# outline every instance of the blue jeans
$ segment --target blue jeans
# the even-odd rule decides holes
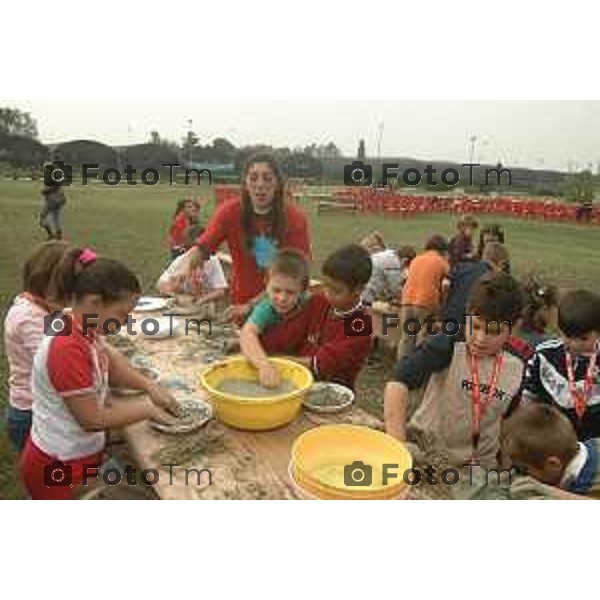
[[[12,450],[19,453],[23,450],[30,431],[32,420],[32,411],[22,410],[9,406],[6,414],[8,436],[10,445]]]

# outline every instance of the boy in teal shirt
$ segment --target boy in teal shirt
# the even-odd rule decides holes
[[[291,249],[283,249],[278,252],[268,268],[268,279],[265,295],[254,308],[240,332],[240,342],[242,353],[258,370],[261,385],[272,388],[281,385],[281,378],[277,369],[269,360],[259,338],[266,329],[280,323],[302,309],[308,299],[309,266],[303,255],[298,251]]]

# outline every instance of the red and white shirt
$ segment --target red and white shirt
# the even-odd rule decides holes
[[[32,376],[33,408],[33,418],[31,432],[32,441],[40,450],[53,457],[65,461],[91,455],[101,451],[105,444],[105,432],[86,432],[78,423],[63,400],[93,394],[99,407],[104,406],[108,393],[108,356],[100,337],[90,330],[85,337],[74,321],[71,336],[44,337],[35,357]]]

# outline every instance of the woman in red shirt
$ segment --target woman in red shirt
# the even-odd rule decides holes
[[[195,245],[185,255],[190,259],[185,262],[183,276],[187,276],[187,272],[204,262],[223,242],[227,243],[232,259],[231,286],[232,306],[229,311],[229,318],[239,323],[243,321],[257,298],[261,295],[265,287],[264,274],[277,249],[286,247],[295,248],[310,258],[310,244],[306,217],[294,204],[285,202],[285,182],[279,165],[270,154],[257,154],[250,158],[245,166],[242,177],[241,199],[235,198],[219,206],[204,231],[198,238]]]

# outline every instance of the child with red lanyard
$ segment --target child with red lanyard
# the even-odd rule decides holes
[[[518,403],[525,362],[512,354],[509,345],[511,325],[520,317],[522,302],[518,283],[505,273],[493,273],[484,276],[473,286],[469,294],[468,311],[471,316],[467,319],[465,341],[460,343],[441,333],[424,341],[411,356],[400,361],[395,368],[394,381],[387,384],[384,394],[384,419],[387,433],[403,441],[418,432],[429,435],[436,446],[446,450],[452,466],[460,467],[466,464],[477,464],[487,468],[496,468],[500,442],[500,429],[502,420]],[[407,412],[409,390],[417,389],[426,385],[422,401],[410,419]]]
[[[249,159],[243,171],[241,199],[235,198],[219,206],[204,231],[197,240],[195,246],[186,253],[186,262],[182,266],[182,279],[190,278],[193,269],[199,266],[226,241],[232,258],[231,295],[232,304],[226,316],[237,323],[243,322],[251,309],[260,299],[264,290],[266,270],[278,249],[284,247],[297,249],[310,259],[310,247],[306,217],[294,204],[285,202],[285,182],[278,163],[270,154],[258,154]]]
[[[68,251],[54,270],[52,284],[56,297],[69,298],[72,303],[72,316],[55,315],[51,323],[47,323],[44,337],[35,356],[32,376],[33,420],[30,434],[21,457],[21,473],[26,488],[33,499],[73,499],[77,493],[77,485],[83,481],[84,468],[90,473],[102,463],[106,429],[123,427],[150,418],[165,423],[173,423],[173,418],[165,410],[176,412],[176,401],[168,392],[131,368],[124,357],[111,349],[101,339],[109,330],[111,320],[123,323],[137,302],[141,287],[136,277],[127,267],[116,261],[97,257],[90,249]],[[144,390],[149,398],[112,401],[109,396],[109,385]]]
[[[564,294],[558,304],[558,326],[562,334],[562,339],[549,340],[538,345],[534,355],[528,363],[524,384],[523,397],[544,402],[555,406],[571,420],[580,441],[600,437],[600,383],[599,379],[600,351],[600,296],[585,290],[577,290]]]
[[[43,338],[45,317],[55,310],[61,308],[61,301],[49,298],[49,284],[53,270],[68,249],[68,245],[61,241],[49,241],[39,246],[26,261],[23,271],[23,292],[16,297],[7,314],[4,323],[4,342],[9,365],[9,405],[7,415],[7,426],[9,443],[14,452],[20,453],[23,449],[31,426],[32,408],[31,375],[35,353]]]

